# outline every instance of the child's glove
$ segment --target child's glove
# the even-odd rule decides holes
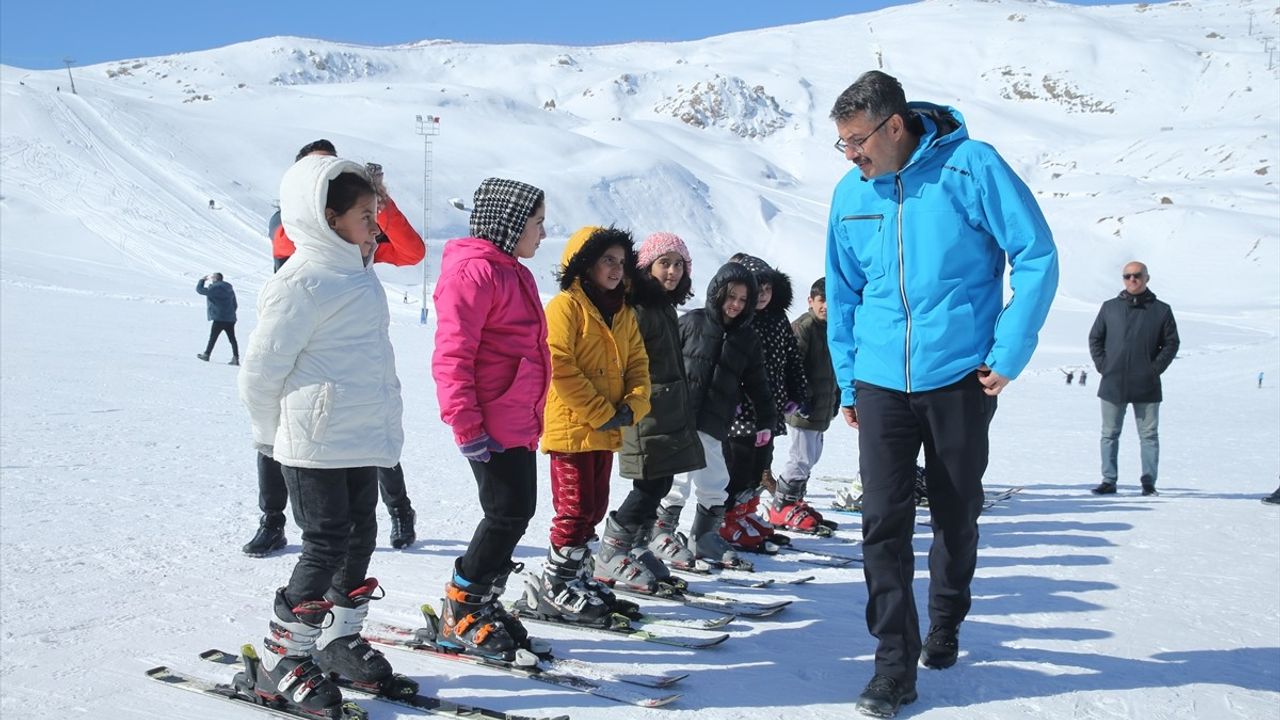
[[[505,449],[490,437],[487,433],[483,433],[475,439],[460,444],[460,451],[468,460],[484,463],[490,461],[492,452],[501,452]]]
[[[599,431],[604,431],[632,425],[634,416],[630,406],[624,403],[620,405],[615,414],[611,419],[598,428]]]
[[[756,432],[755,447],[763,447],[768,444],[772,436],[772,431],[768,429],[764,429]]]

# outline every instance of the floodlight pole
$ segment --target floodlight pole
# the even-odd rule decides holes
[[[424,137],[423,196],[423,228],[422,235],[425,249],[429,233],[429,227],[432,186],[433,154],[432,138],[438,135],[440,130],[440,117],[431,115],[424,116],[416,115],[416,133]],[[427,303],[428,299],[428,259],[424,254],[423,267],[422,294],[422,302],[420,316],[420,323],[426,325],[428,317]]]
[[[76,95],[76,91],[74,83],[74,79],[71,73],[71,66],[75,61],[69,58],[64,58],[63,62],[66,66],[67,71],[70,82],[71,92]]]

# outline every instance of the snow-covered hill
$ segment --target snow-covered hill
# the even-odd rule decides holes
[[[392,194],[411,221],[422,222],[423,139],[414,133],[414,115],[438,115],[428,267],[433,272],[444,240],[465,233],[466,216],[447,204],[491,175],[520,178],[548,190],[550,236],[532,265],[547,298],[564,238],[581,224],[618,223],[639,235],[673,229],[692,243],[698,285],[734,250],[754,251],[789,272],[801,289],[821,274],[827,199],[848,165],[836,151],[828,111],[837,94],[862,71],[879,67],[901,78],[909,97],[955,105],[975,138],[992,142],[1035,190],[1056,234],[1064,264],[1060,292],[1032,365],[1001,400],[988,483],[1029,489],[986,519],[973,617],[962,638],[966,655],[955,671],[922,674],[918,718],[1265,718],[1280,711],[1280,519],[1255,499],[1275,488],[1280,466],[1280,57],[1268,56],[1280,33],[1280,10],[1273,1],[1213,0],[1085,8],[1044,2],[934,0],[863,15],[681,43],[581,47],[472,45],[436,40],[382,49],[283,36],[202,52],[76,68],[76,96],[61,72],[0,67],[0,715],[33,717],[240,718],[254,715],[153,688],[140,674],[148,664],[187,662],[205,646],[231,647],[262,634],[270,595],[297,556],[252,561],[238,554],[255,520],[253,459],[231,369],[194,361],[208,330],[194,280],[217,269],[240,291],[242,341],[253,327],[253,296],[271,271],[265,230],[281,175],[302,143],[326,136],[349,158],[383,163]],[[789,591],[798,602],[775,622],[739,622],[725,647],[695,655],[549,632],[566,655],[604,664],[693,671],[679,717],[845,717],[871,667],[860,573],[762,559],[767,574],[817,573],[817,582]],[[1097,402],[1088,388],[1064,387],[1057,368],[1086,364],[1084,338],[1099,303],[1119,290],[1119,267],[1134,257],[1150,264],[1153,289],[1176,308],[1184,347],[1166,379],[1161,498],[1082,496],[1097,479]],[[434,598],[478,517],[472,478],[439,419],[428,370],[432,327],[418,326],[422,268],[378,268],[392,295],[393,333],[406,402],[406,468],[424,542],[408,554],[379,550],[372,569],[391,589],[374,617],[411,621],[417,602]],[[627,719],[656,714],[398,654],[392,660],[434,693],[524,713]],[[857,454],[848,431],[833,430],[819,475],[851,476]],[[519,554],[535,565],[545,545],[551,503],[546,495]],[[1132,428],[1122,438],[1125,474],[1137,467]],[[835,486],[813,484],[820,504]]]

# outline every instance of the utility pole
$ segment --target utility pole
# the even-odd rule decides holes
[[[425,248],[429,235],[430,209],[432,190],[433,153],[432,138],[438,135],[440,130],[440,117],[431,115],[424,116],[416,115],[416,133],[424,137],[423,196],[423,228],[422,235]],[[428,317],[427,301],[428,297],[428,257],[424,255],[423,266],[422,295],[422,303],[420,317],[420,324],[426,325]]]
[[[66,66],[70,82],[71,92],[76,95],[76,91],[74,83],[74,79],[71,73],[71,64],[75,62],[73,59],[68,58],[64,58],[63,62]]]

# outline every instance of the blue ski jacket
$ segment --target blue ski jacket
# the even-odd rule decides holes
[[[958,381],[984,363],[1004,377],[1016,378],[1029,362],[1058,285],[1058,259],[1051,232],[1030,190],[990,145],[969,139],[960,113],[949,107],[917,102],[908,104],[923,131],[917,148],[900,171],[864,181],[856,166],[837,184],[832,199],[827,238],[828,337],[843,407],[856,405],[855,381],[909,393],[936,389]],[[1011,294],[1007,303],[1003,298],[1005,263],[1009,263]]]

